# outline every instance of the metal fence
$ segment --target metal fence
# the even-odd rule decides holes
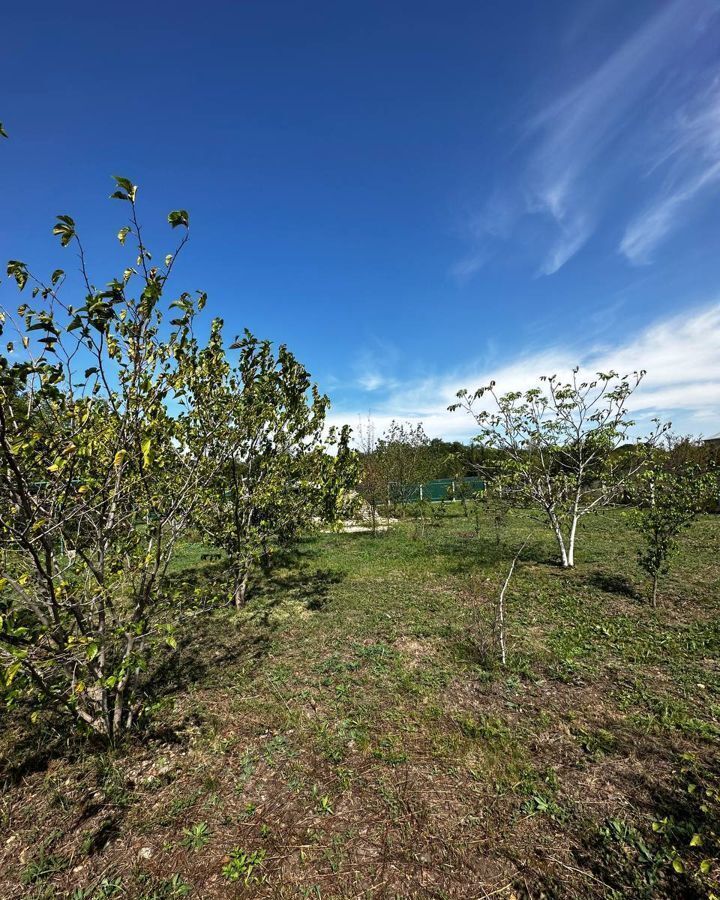
[[[475,477],[468,477],[460,479],[437,479],[420,484],[406,484],[399,482],[390,482],[388,492],[390,503],[402,503],[419,502],[424,500],[436,502],[458,500],[469,497],[485,489],[485,483],[482,479]]]

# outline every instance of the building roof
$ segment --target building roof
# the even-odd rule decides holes
[[[717,433],[717,434],[704,438],[704,442],[711,442],[720,441],[720,432]]]

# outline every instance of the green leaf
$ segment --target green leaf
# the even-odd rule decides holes
[[[128,194],[133,190],[133,186],[132,182],[128,179],[121,176],[112,176],[120,188],[124,189]]]
[[[701,874],[707,874],[711,869],[712,865],[711,860],[705,859],[700,863],[699,867]]]
[[[124,245],[127,236],[131,230],[129,226],[123,226],[118,232],[117,236],[120,243]]]
[[[694,833],[690,841],[689,847],[698,847],[703,845],[703,840],[701,835],[697,833]]]
[[[174,210],[169,213],[168,218],[169,224],[174,228],[181,225],[187,228],[189,227],[189,216],[187,210]]]
[[[57,215],[58,220],[53,228],[52,233],[60,238],[61,246],[67,246],[75,235],[75,223],[73,219],[66,215]]]
[[[121,190],[117,190],[110,195],[112,199],[117,199],[134,202],[136,196],[137,188],[129,179],[121,176],[112,176]]]
[[[26,285],[28,278],[28,274],[26,264],[20,261],[14,260],[9,260],[7,266],[7,272],[8,276],[13,277],[18,285],[19,290],[23,290]]]
[[[672,866],[676,873],[681,874],[685,871],[684,865],[682,861],[679,857],[675,857],[672,862]]]
[[[114,461],[114,466],[119,467],[123,462],[127,455],[127,450],[121,449],[115,454]]]
[[[59,280],[63,277],[65,273],[62,269],[55,269],[51,276],[51,281],[53,285],[57,284]]]
[[[141,443],[141,449],[143,456],[143,464],[145,468],[149,467],[153,459],[152,444],[152,438],[147,436]]]
[[[21,668],[21,662],[16,662],[6,668],[4,674],[5,684],[9,687],[20,670]]]
[[[8,135],[5,130],[1,121],[0,124],[0,136],[8,139]]]

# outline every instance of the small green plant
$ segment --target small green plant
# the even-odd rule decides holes
[[[255,872],[262,867],[266,856],[266,851],[262,849],[249,851],[239,848],[235,848],[230,851],[228,861],[223,867],[222,874],[228,881],[235,882],[242,880],[246,886],[259,880]]]
[[[106,900],[119,894],[123,889],[122,881],[119,877],[111,878],[105,877],[94,891],[93,888],[76,888],[69,896],[70,900]],[[153,895],[153,900],[159,900],[159,895]],[[167,896],[183,896],[178,894]]]
[[[189,828],[184,830],[184,837],[182,843],[187,848],[197,852],[206,846],[210,839],[210,832],[206,822],[202,822],[194,825]]]
[[[391,736],[380,738],[377,745],[372,752],[372,756],[390,765],[396,765],[406,762],[408,757],[399,740]]]
[[[541,795],[535,794],[528,799],[523,806],[525,813],[530,816],[543,815],[547,816],[552,819],[559,820],[565,819],[565,814],[561,807],[553,800],[545,797]]]
[[[441,499],[439,503],[430,504],[430,514],[433,526],[441,526],[447,517],[448,513],[447,505],[445,499]]]
[[[28,885],[42,881],[50,877],[50,876],[67,868],[69,864],[69,860],[65,857],[59,854],[48,854],[43,848],[28,864],[22,873],[21,880],[24,885]]]
[[[165,882],[168,892],[168,897],[181,897],[186,896],[190,893],[191,887],[183,877],[177,873],[175,873]]]
[[[178,872],[167,878],[159,878],[148,873],[140,873],[136,880],[137,885],[142,885],[142,892],[131,894],[138,900],[173,900],[177,898],[188,896],[191,890],[191,886]],[[88,894],[87,898],[79,898],[79,900],[95,900],[96,894]],[[132,895],[128,892],[127,896]]]

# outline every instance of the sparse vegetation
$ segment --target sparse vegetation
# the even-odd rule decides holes
[[[80,739],[67,744],[48,719],[32,727],[22,703],[4,713],[0,747],[3,772],[0,896],[16,896],[24,876],[27,897],[180,896],[354,896],[383,883],[390,896],[480,896],[621,897],[705,897],[719,890],[720,691],[718,605],[720,535],[716,516],[702,515],[682,533],[658,611],[646,603],[632,508],[612,508],[584,519],[575,569],[561,571],[553,563],[553,536],[529,511],[511,511],[499,546],[490,512],[480,520],[478,535],[458,504],[449,504],[441,525],[415,537],[412,521],[398,523],[386,535],[326,533],[308,537],[264,577],[240,614],[221,607],[178,631],[176,662],[164,672],[149,730],[109,752]],[[474,620],[492,633],[496,601],[512,560],[529,531],[531,537],[506,592],[507,666],[501,667],[496,653],[477,655],[470,629]],[[211,590],[222,571],[191,544],[182,544],[174,569],[174,591]]]

